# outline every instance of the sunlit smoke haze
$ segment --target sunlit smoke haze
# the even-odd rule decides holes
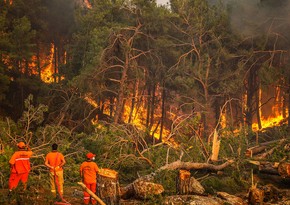
[[[231,24],[234,31],[243,35],[248,36],[252,36],[264,34],[273,34],[275,33],[286,34],[286,32],[290,31],[290,23],[289,25],[290,17],[290,7],[289,0],[234,0],[224,0],[222,4],[225,4],[228,9],[230,13]]]

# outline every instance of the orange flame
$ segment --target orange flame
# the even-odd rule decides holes
[[[92,7],[92,6],[88,0],[84,0],[84,5],[85,3],[86,8],[91,9]]]
[[[48,57],[48,64],[41,72],[41,78],[43,82],[48,83],[52,83],[54,82],[54,78],[53,76],[54,72],[53,65],[54,47],[54,44],[51,44],[50,53]]]
[[[258,110],[260,114],[261,118],[261,123],[262,129],[265,128],[270,127],[277,126],[281,125],[283,121],[285,121],[287,115],[288,117],[288,109],[285,110],[283,114],[283,110],[282,112],[283,105],[282,103],[283,101],[280,87],[277,86],[275,89],[275,97],[274,104],[271,109],[271,113],[268,117],[264,117],[267,116],[264,114],[262,109],[261,109]],[[258,123],[253,123],[252,126],[253,131],[255,131],[259,130],[259,128]],[[262,99],[262,91],[260,88],[259,93],[260,99]],[[261,104],[259,101],[259,107],[261,108]],[[264,110],[265,112],[269,110]]]
[[[285,118],[282,113],[277,112],[277,106],[274,106],[272,109],[273,113],[274,113],[273,115],[268,117],[269,118],[261,117],[261,121],[262,129],[264,128],[276,126],[282,125],[281,124],[284,120],[285,122]],[[253,131],[257,131],[259,130],[258,123],[253,123],[252,126]],[[288,115],[288,110],[286,110],[286,115]],[[276,113],[275,111],[276,109]]]
[[[141,130],[145,130],[146,129],[145,124],[145,120],[144,116],[146,116],[146,110],[144,107],[146,106],[141,106],[137,111],[135,107],[132,113],[131,120],[130,124],[131,123]],[[124,112],[122,118],[123,121],[128,122],[130,117],[131,109],[129,102],[124,105]],[[157,125],[157,123],[155,123],[150,131],[150,134],[154,136],[157,139],[159,139],[160,133],[160,126]],[[98,107],[99,106],[96,101],[95,101],[88,95],[84,97],[85,100],[94,107]],[[162,132],[162,137],[163,135],[165,139],[169,134],[169,130],[163,129]],[[110,115],[109,114],[109,109],[104,108],[104,114]],[[92,123],[96,125],[98,120],[97,118],[93,120],[92,119]],[[154,116],[157,120],[157,118],[161,118],[161,114],[157,114]]]
[[[13,1],[14,0],[9,0],[9,5],[12,5]],[[8,0],[4,0],[5,4],[7,1]]]

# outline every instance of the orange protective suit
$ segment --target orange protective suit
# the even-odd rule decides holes
[[[32,151],[23,150],[19,150],[14,153],[9,161],[10,166],[11,168],[10,172],[9,185],[9,189],[11,190],[17,187],[20,180],[23,183],[24,187],[25,190],[26,188],[26,184],[28,180],[28,176],[31,169],[30,164],[30,159],[33,153]]]
[[[80,173],[83,179],[83,182],[86,186],[89,189],[94,193],[96,193],[96,189],[97,175],[99,169],[96,163],[92,161],[88,160],[88,161],[83,162],[80,167]],[[96,204],[96,200],[89,195],[85,190],[84,192],[84,204],[89,204],[90,201],[90,199],[92,204]]]
[[[55,184],[57,185],[60,193],[58,194],[63,195],[63,186],[64,182],[63,173],[63,169],[60,165],[64,163],[65,161],[64,157],[62,153],[56,151],[52,151],[46,155],[45,164],[47,164],[54,168],[50,168],[50,180],[51,192],[54,194],[56,194],[56,189]]]

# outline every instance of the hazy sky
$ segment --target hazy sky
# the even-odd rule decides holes
[[[170,1],[168,0],[157,0],[157,2],[156,0],[157,4],[165,4]]]

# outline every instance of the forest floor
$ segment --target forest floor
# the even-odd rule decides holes
[[[11,196],[9,201],[8,193],[8,189],[0,189],[0,204],[3,205],[50,205],[54,204],[55,200],[49,191],[50,190],[37,190],[31,187],[29,187],[27,191],[23,192],[16,192]],[[257,180],[258,184],[262,186],[267,184],[271,184],[277,188],[282,195],[276,199],[271,200],[265,203],[265,205],[275,204],[278,205],[290,205],[290,178],[284,179],[279,176],[275,175],[263,174],[260,173],[255,175],[255,179]],[[64,186],[64,199],[72,205],[83,205],[83,192],[81,186]],[[192,204],[192,201],[194,201],[194,195],[177,195],[173,196],[168,196],[168,198],[175,199],[176,203],[169,203],[173,205],[178,204]],[[153,201],[143,201],[132,199],[128,200],[121,200],[119,205],[131,205],[154,204],[165,204],[165,203]],[[244,190],[243,192],[234,194],[241,198],[247,205],[247,194]],[[209,195],[210,196],[200,196],[205,198],[208,197],[214,197]]]

